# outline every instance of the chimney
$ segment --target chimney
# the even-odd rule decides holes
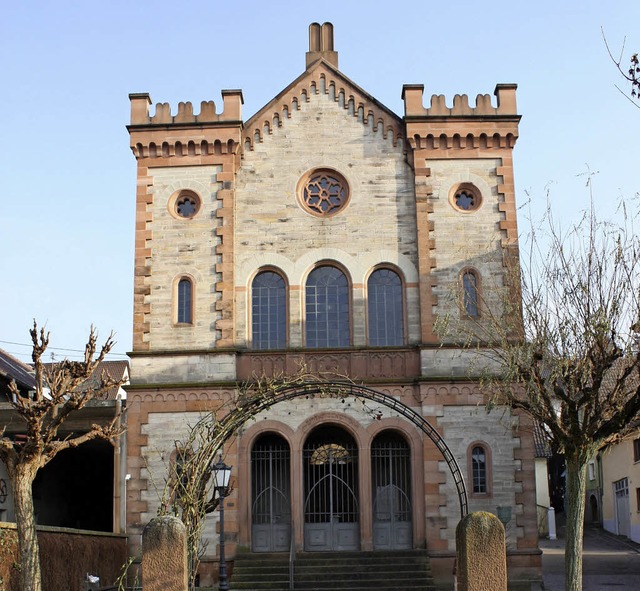
[[[334,49],[333,26],[331,22],[326,22],[321,25],[318,23],[312,23],[309,27],[309,50],[306,54],[306,68],[308,69],[311,64],[322,58],[338,69],[338,54]]]

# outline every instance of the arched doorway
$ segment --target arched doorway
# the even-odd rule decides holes
[[[242,403],[238,405],[220,420],[207,415],[200,421],[205,424],[215,423],[216,434],[207,444],[206,453],[212,462],[226,441],[235,435],[239,428],[259,413],[281,402],[302,397],[310,398],[318,394],[323,396],[344,399],[351,396],[376,402],[408,419],[432,441],[442,455],[450,472],[457,491],[461,519],[468,514],[468,498],[463,476],[457,461],[440,433],[420,414],[395,397],[365,386],[348,382],[318,381],[298,382],[294,378],[293,382],[286,381],[281,386],[269,384],[264,391],[259,386],[243,395]]]
[[[303,450],[304,492],[304,548],[308,551],[358,550],[360,545],[359,515],[358,452],[356,443],[352,436],[338,426],[326,425],[316,428],[307,438]]]
[[[595,495],[591,495],[590,498],[591,521],[593,523],[599,522],[599,512],[598,503],[597,499]]]
[[[251,452],[251,476],[252,504],[251,509],[252,531],[252,548],[254,552],[266,552],[289,551],[291,536],[290,456],[289,444],[281,437],[271,432],[260,437],[255,443]]]
[[[410,549],[412,545],[411,461],[410,447],[401,435],[392,431],[384,431],[375,438],[371,447],[371,460],[373,527],[373,544],[375,550],[387,550]]]

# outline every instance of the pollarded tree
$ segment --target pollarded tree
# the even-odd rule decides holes
[[[468,350],[474,350],[478,363],[474,369],[491,403],[505,405],[525,412],[543,426],[555,448],[565,456],[566,466],[567,521],[565,563],[566,591],[582,590],[582,555],[584,504],[587,462],[599,448],[625,437],[632,423],[640,414],[640,355],[639,348],[640,316],[640,240],[633,230],[632,217],[623,216],[621,224],[598,219],[593,205],[580,221],[563,232],[548,209],[544,224],[530,235],[529,256],[519,266],[513,264],[499,306],[478,294],[478,315],[441,320],[441,330],[447,339],[463,339]],[[457,294],[466,300],[474,294]]]
[[[9,402],[24,425],[22,436],[14,438],[5,434],[4,426],[0,431],[0,459],[6,466],[13,493],[16,523],[18,536],[21,588],[25,591],[41,591],[41,577],[39,553],[32,492],[32,485],[38,471],[64,450],[75,447],[87,441],[98,438],[112,440],[121,433],[120,416],[116,415],[108,425],[93,424],[85,432],[61,436],[60,432],[66,420],[88,404],[93,399],[122,384],[105,373],[98,379],[89,380],[115,344],[111,335],[97,354],[97,335],[92,327],[82,361],[65,360],[47,365],[41,360],[49,344],[49,334],[38,328],[36,322],[30,331],[32,342],[32,357],[36,383],[34,391],[26,395],[20,392],[14,381],[9,384]]]

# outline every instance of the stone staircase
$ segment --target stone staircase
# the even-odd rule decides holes
[[[335,552],[297,553],[294,565],[294,590],[299,591],[429,591],[436,589],[433,584],[428,557],[424,550],[409,550],[405,551],[365,552]],[[239,553],[236,557],[230,586],[233,591],[289,591],[289,555],[284,553]]]

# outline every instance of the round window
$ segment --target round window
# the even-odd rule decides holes
[[[194,192],[190,190],[181,190],[172,196],[169,205],[169,210],[175,217],[183,219],[191,219],[198,213],[201,203],[199,196]]]
[[[460,211],[469,212],[477,210],[481,204],[481,195],[478,189],[473,185],[465,183],[454,187],[451,193],[450,200],[453,206]]]
[[[335,170],[329,169],[314,169],[301,178],[298,185],[298,194],[300,202],[304,209],[315,216],[330,216],[337,213],[346,206],[350,195],[349,186],[345,178]]]

